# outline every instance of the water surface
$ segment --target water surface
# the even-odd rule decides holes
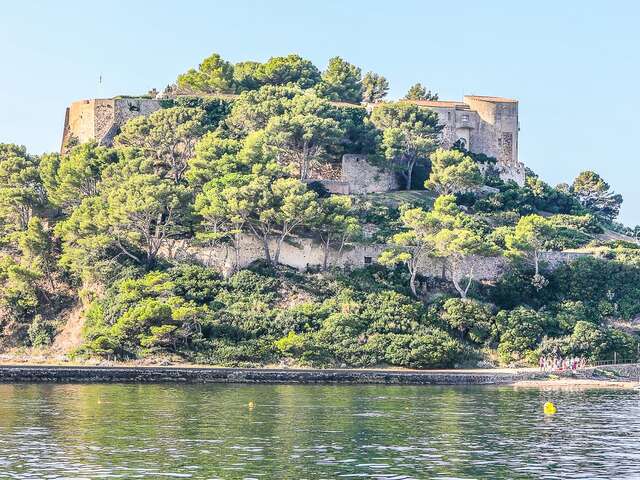
[[[285,478],[298,479],[369,478],[392,479],[417,478],[459,479],[480,478],[640,478],[640,405],[638,392],[601,390],[569,391],[483,387],[225,385],[16,385],[0,385],[0,478],[189,478],[196,479]],[[558,414],[549,418],[542,414],[542,404],[548,400],[556,402]]]

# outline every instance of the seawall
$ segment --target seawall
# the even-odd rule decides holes
[[[467,370],[457,372],[453,370],[433,371],[399,370],[310,369],[207,368],[163,367],[121,367],[10,365],[0,367],[0,383],[185,383],[312,384],[380,384],[415,385],[481,385],[506,384],[532,377],[532,372],[523,371],[505,372],[485,370]]]

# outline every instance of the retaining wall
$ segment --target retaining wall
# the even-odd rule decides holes
[[[467,371],[460,373],[446,371],[442,372],[399,371],[395,370],[334,370],[270,369],[211,368],[151,367],[75,367],[53,366],[0,366],[0,382],[7,383],[157,383],[230,383],[308,384],[329,383],[362,384],[446,385],[485,384],[505,384],[528,377],[528,373],[494,373],[483,371],[476,373]]]

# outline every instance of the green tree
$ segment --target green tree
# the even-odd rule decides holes
[[[578,199],[581,205],[597,215],[610,221],[614,220],[618,215],[623,200],[621,194],[615,194],[610,188],[609,184],[596,173],[592,171],[584,171],[579,174],[573,182],[571,187],[571,191]]]
[[[439,317],[445,321],[448,326],[459,332],[462,339],[468,338],[474,342],[480,344],[487,340],[491,331],[493,320],[492,310],[490,306],[471,299],[463,299],[451,298],[444,303],[442,312]]]
[[[199,108],[174,107],[159,110],[148,116],[137,116],[126,123],[115,140],[115,146],[120,147],[132,147],[140,150],[147,157],[153,159],[156,173],[161,176],[166,176],[170,178],[176,183],[180,183],[187,168],[187,161],[193,156],[196,143],[204,133],[203,125],[205,114],[203,110]]]
[[[335,248],[339,256],[349,240],[355,238],[362,232],[357,217],[354,216],[352,200],[349,196],[337,195],[333,195],[321,201],[319,206],[320,210],[317,218],[315,227],[318,233],[323,246],[323,270],[327,270],[329,255],[331,248]]]
[[[203,217],[205,230],[201,236],[215,240],[230,240],[235,253],[235,265],[238,265],[241,234],[246,231],[262,241],[265,259],[271,264],[278,264],[282,245],[300,226],[311,226],[320,213],[315,192],[308,190],[306,185],[293,178],[275,178],[271,175],[257,174],[246,175],[230,174],[222,179],[212,181],[205,185],[203,194],[198,196],[196,203],[196,211]],[[271,255],[270,243],[272,239],[276,241],[276,251]]]
[[[264,129],[272,118],[282,115],[289,110],[293,98],[301,94],[302,90],[296,87],[288,86],[276,86],[268,85],[254,91],[248,91],[241,93],[234,103],[230,113],[224,123],[223,132],[234,139],[240,139],[255,131]]]
[[[258,77],[261,66],[260,62],[248,61],[236,63],[234,66],[233,76],[236,92],[240,93],[244,91],[256,90],[262,86]]]
[[[258,78],[261,84],[266,85],[287,85],[291,84],[303,89],[307,89],[312,87],[319,83],[321,79],[320,71],[309,61],[295,54],[291,55],[271,58],[258,69]]]
[[[58,223],[54,229],[54,235],[62,241],[62,252],[60,256],[59,263],[62,267],[67,269],[76,276],[88,281],[92,279],[96,268],[100,267],[102,261],[109,257],[110,250],[115,250],[114,256],[123,255],[125,249],[117,246],[116,239],[109,235],[108,226],[108,207],[106,202],[101,196],[96,197],[86,197],[79,206],[75,208],[67,219]]]
[[[32,270],[43,274],[49,283],[52,290],[54,290],[53,275],[55,267],[55,256],[53,250],[53,245],[51,236],[41,218],[33,216],[30,220],[26,230],[18,233],[18,243],[22,256],[23,262]]]
[[[306,186],[297,180],[282,178],[274,180],[266,176],[257,176],[248,184],[248,193],[252,207],[248,220],[248,225],[251,232],[262,241],[266,260],[273,265],[278,263],[282,244],[293,232],[296,228],[306,224],[311,224],[317,215],[317,204],[315,192],[307,191]],[[276,237],[276,250],[272,258],[270,252],[269,241]]]
[[[141,259],[126,248],[124,242],[129,242],[145,252],[147,268],[153,266],[160,249],[176,236],[184,231],[184,219],[187,215],[188,193],[184,187],[148,174],[139,174],[132,176],[124,182],[107,192],[109,233],[115,238],[117,244],[125,254],[139,263],[143,263]]]
[[[417,162],[421,160],[425,161],[438,145],[439,141],[438,136],[443,127],[438,124],[438,117],[436,112],[405,102],[397,103],[384,103],[375,107],[371,117],[374,124],[383,131],[382,147],[386,158],[404,177],[406,190],[410,189],[413,170]]]
[[[470,191],[482,185],[483,179],[477,164],[473,159],[461,152],[456,150],[450,150],[438,149],[430,155],[431,165],[431,172],[429,178],[425,183],[425,187],[436,190],[438,193],[445,194],[459,193]]]
[[[330,100],[357,103],[362,102],[362,78],[361,69],[353,65],[339,57],[334,57],[329,60],[328,68],[323,72],[321,81],[316,87],[319,95]]]
[[[452,282],[456,290],[463,299],[467,297],[468,291],[474,279],[474,264],[469,257],[476,256],[495,256],[498,252],[495,246],[484,237],[482,233],[473,227],[473,222],[469,215],[462,212],[455,203],[455,195],[444,195],[437,198],[434,206],[433,215],[441,227],[433,237],[434,253],[444,261],[447,269],[450,273]],[[463,286],[463,280],[467,278],[467,283]]]
[[[404,98],[406,100],[421,100],[438,101],[438,94],[433,92],[433,95],[429,89],[429,91],[420,83],[416,83],[410,87],[407,93]]]
[[[222,59],[219,54],[215,53],[204,59],[197,69],[191,69],[185,73],[178,76],[177,80],[177,84],[180,89],[190,92],[205,93],[232,93],[234,90],[234,68],[232,64]]]
[[[26,229],[35,209],[43,205],[45,198],[45,194],[39,173],[37,158],[27,153],[25,148],[11,144],[0,144],[0,224],[7,234],[15,230],[22,230]]]
[[[47,190],[49,200],[55,205],[68,211],[78,206],[86,196],[98,195],[98,185],[101,179],[103,169],[108,165],[117,162],[117,155],[114,150],[98,145],[94,142],[88,142],[72,148],[68,153],[59,157],[49,156],[45,162],[40,164],[40,171]]]
[[[27,267],[20,264],[10,257],[5,255],[0,255],[0,324],[4,327],[8,321],[15,321],[21,323],[29,320],[37,311],[40,305],[39,296],[39,290],[36,285],[40,275]]]
[[[549,241],[553,239],[556,234],[556,230],[551,221],[535,214],[531,214],[520,218],[513,232],[505,237],[505,241],[508,253],[517,258],[522,258],[529,262],[533,265],[534,269],[533,285],[538,289],[542,288],[547,284],[547,280],[540,273],[540,267],[541,255]]]
[[[417,296],[416,279],[420,265],[424,263],[427,258],[435,256],[434,236],[440,228],[440,222],[434,214],[418,208],[404,209],[401,214],[400,219],[406,231],[393,235],[389,242],[392,247],[384,251],[378,258],[379,263],[390,266],[402,263],[407,266],[410,276],[410,288],[414,296]]]
[[[232,272],[238,271],[240,264],[241,238],[247,227],[247,223],[253,207],[250,191],[247,187],[251,177],[247,175],[243,176],[236,173],[230,173],[218,179],[214,179],[205,185],[202,192],[196,198],[194,207],[196,212],[202,219],[201,225],[205,231],[197,235],[201,238],[216,243],[228,242],[234,253],[234,260]]]
[[[293,99],[290,110],[279,116],[272,118],[267,125],[265,132],[268,143],[275,151],[280,164],[293,166],[297,172],[300,179],[308,178],[313,167],[325,158],[327,149],[341,141],[345,132],[334,118],[334,107],[326,101],[312,94],[304,94]]]
[[[521,360],[529,353],[535,350],[542,338],[548,319],[542,314],[531,309],[522,306],[510,311],[502,310],[496,315],[496,323],[498,332],[500,336],[500,341],[498,349],[498,353],[501,359],[505,363]]]
[[[362,79],[362,91],[363,101],[369,103],[376,103],[382,100],[387,95],[389,88],[389,84],[386,78],[373,72],[367,72]]]

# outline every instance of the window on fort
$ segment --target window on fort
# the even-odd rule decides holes
[[[447,112],[447,119],[450,120],[451,120],[451,112]]]
[[[469,116],[465,114],[463,114],[462,117],[462,121],[464,122],[469,121]]]
[[[364,263],[365,265],[369,265],[372,264],[372,257],[366,256],[364,258]]]

